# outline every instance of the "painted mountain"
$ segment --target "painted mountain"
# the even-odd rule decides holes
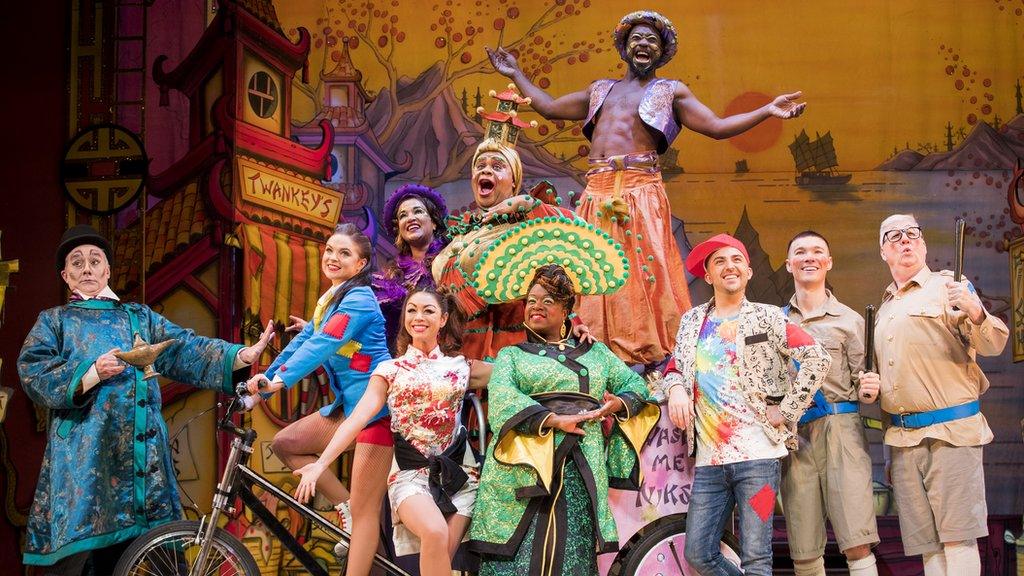
[[[450,88],[442,91],[417,113],[405,115],[391,138],[381,144],[388,157],[403,158],[408,151],[413,159],[412,168],[396,179],[414,181],[436,186],[469,176],[469,161],[482,136],[481,126],[472,117],[473,111],[464,111]],[[523,161],[525,177],[532,179],[570,177],[582,182],[580,172],[530,141],[526,134],[519,139],[517,149]],[[446,81],[440,64],[436,64],[413,79],[404,77],[399,80],[397,88],[399,102],[414,100],[436,89],[439,83]],[[383,126],[392,111],[385,87],[368,109],[367,117],[372,126]],[[506,80],[495,75],[493,81],[495,90],[501,88]],[[491,110],[496,103],[492,98],[484,97],[483,107]],[[485,93],[491,88],[482,85],[481,91]]]
[[[1011,146],[1015,146],[1019,149],[1024,146],[1024,114],[1020,114],[999,128],[999,132],[1005,139],[1009,141]]]
[[[760,244],[759,233],[751,221],[745,207],[733,236],[742,242],[747,249],[754,274],[746,290],[746,296],[750,301],[759,302],[782,306],[788,302],[794,291],[792,277],[785,268],[784,262],[779,268],[772,268],[769,256]]]
[[[969,170],[989,170],[1012,169],[1016,164],[1018,158],[1024,157],[1024,114],[1017,116],[998,130],[986,123],[980,122],[963,141],[951,151],[931,154],[921,157],[916,163],[912,162],[919,154],[913,151],[906,150],[877,167],[875,170],[920,171]]]
[[[877,167],[876,170],[881,171],[906,171],[913,170],[916,165],[924,158],[924,155],[914,150],[905,149],[893,157]]]

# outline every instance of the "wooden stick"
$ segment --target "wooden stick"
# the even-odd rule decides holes
[[[865,352],[865,363],[864,372],[873,372],[874,358],[873,341],[873,337],[875,318],[875,307],[872,305],[868,305],[865,310],[865,327],[864,332]]]

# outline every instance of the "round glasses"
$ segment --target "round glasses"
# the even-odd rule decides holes
[[[889,243],[896,243],[902,240],[904,235],[910,240],[915,240],[921,238],[922,232],[920,226],[914,226],[903,229],[889,230],[883,234],[883,239]]]

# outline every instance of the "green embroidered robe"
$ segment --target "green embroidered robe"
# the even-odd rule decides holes
[[[637,454],[660,415],[657,405],[650,404],[647,389],[641,377],[630,369],[602,343],[586,344],[560,351],[558,346],[529,342],[504,348],[498,353],[489,385],[489,424],[494,435],[487,451],[470,532],[471,548],[478,552],[506,557],[515,555],[538,509],[539,500],[550,499],[552,485],[558,485],[562,467],[568,457],[576,463],[589,495],[589,507],[598,529],[593,552],[615,551],[618,545],[617,530],[608,505],[608,486],[637,489],[640,482]],[[626,413],[617,415],[610,435],[606,440],[599,422],[593,421],[581,426],[587,434],[580,436],[549,429],[541,431],[541,424],[552,410],[563,414],[601,406],[606,391],[623,398]]]

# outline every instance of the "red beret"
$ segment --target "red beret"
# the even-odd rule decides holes
[[[706,272],[705,264],[707,259],[714,253],[722,248],[729,247],[733,247],[740,251],[749,264],[750,260],[748,253],[744,245],[737,239],[728,234],[722,233],[710,238],[694,247],[687,257],[685,263],[686,269],[694,276],[699,278],[705,276]]]

